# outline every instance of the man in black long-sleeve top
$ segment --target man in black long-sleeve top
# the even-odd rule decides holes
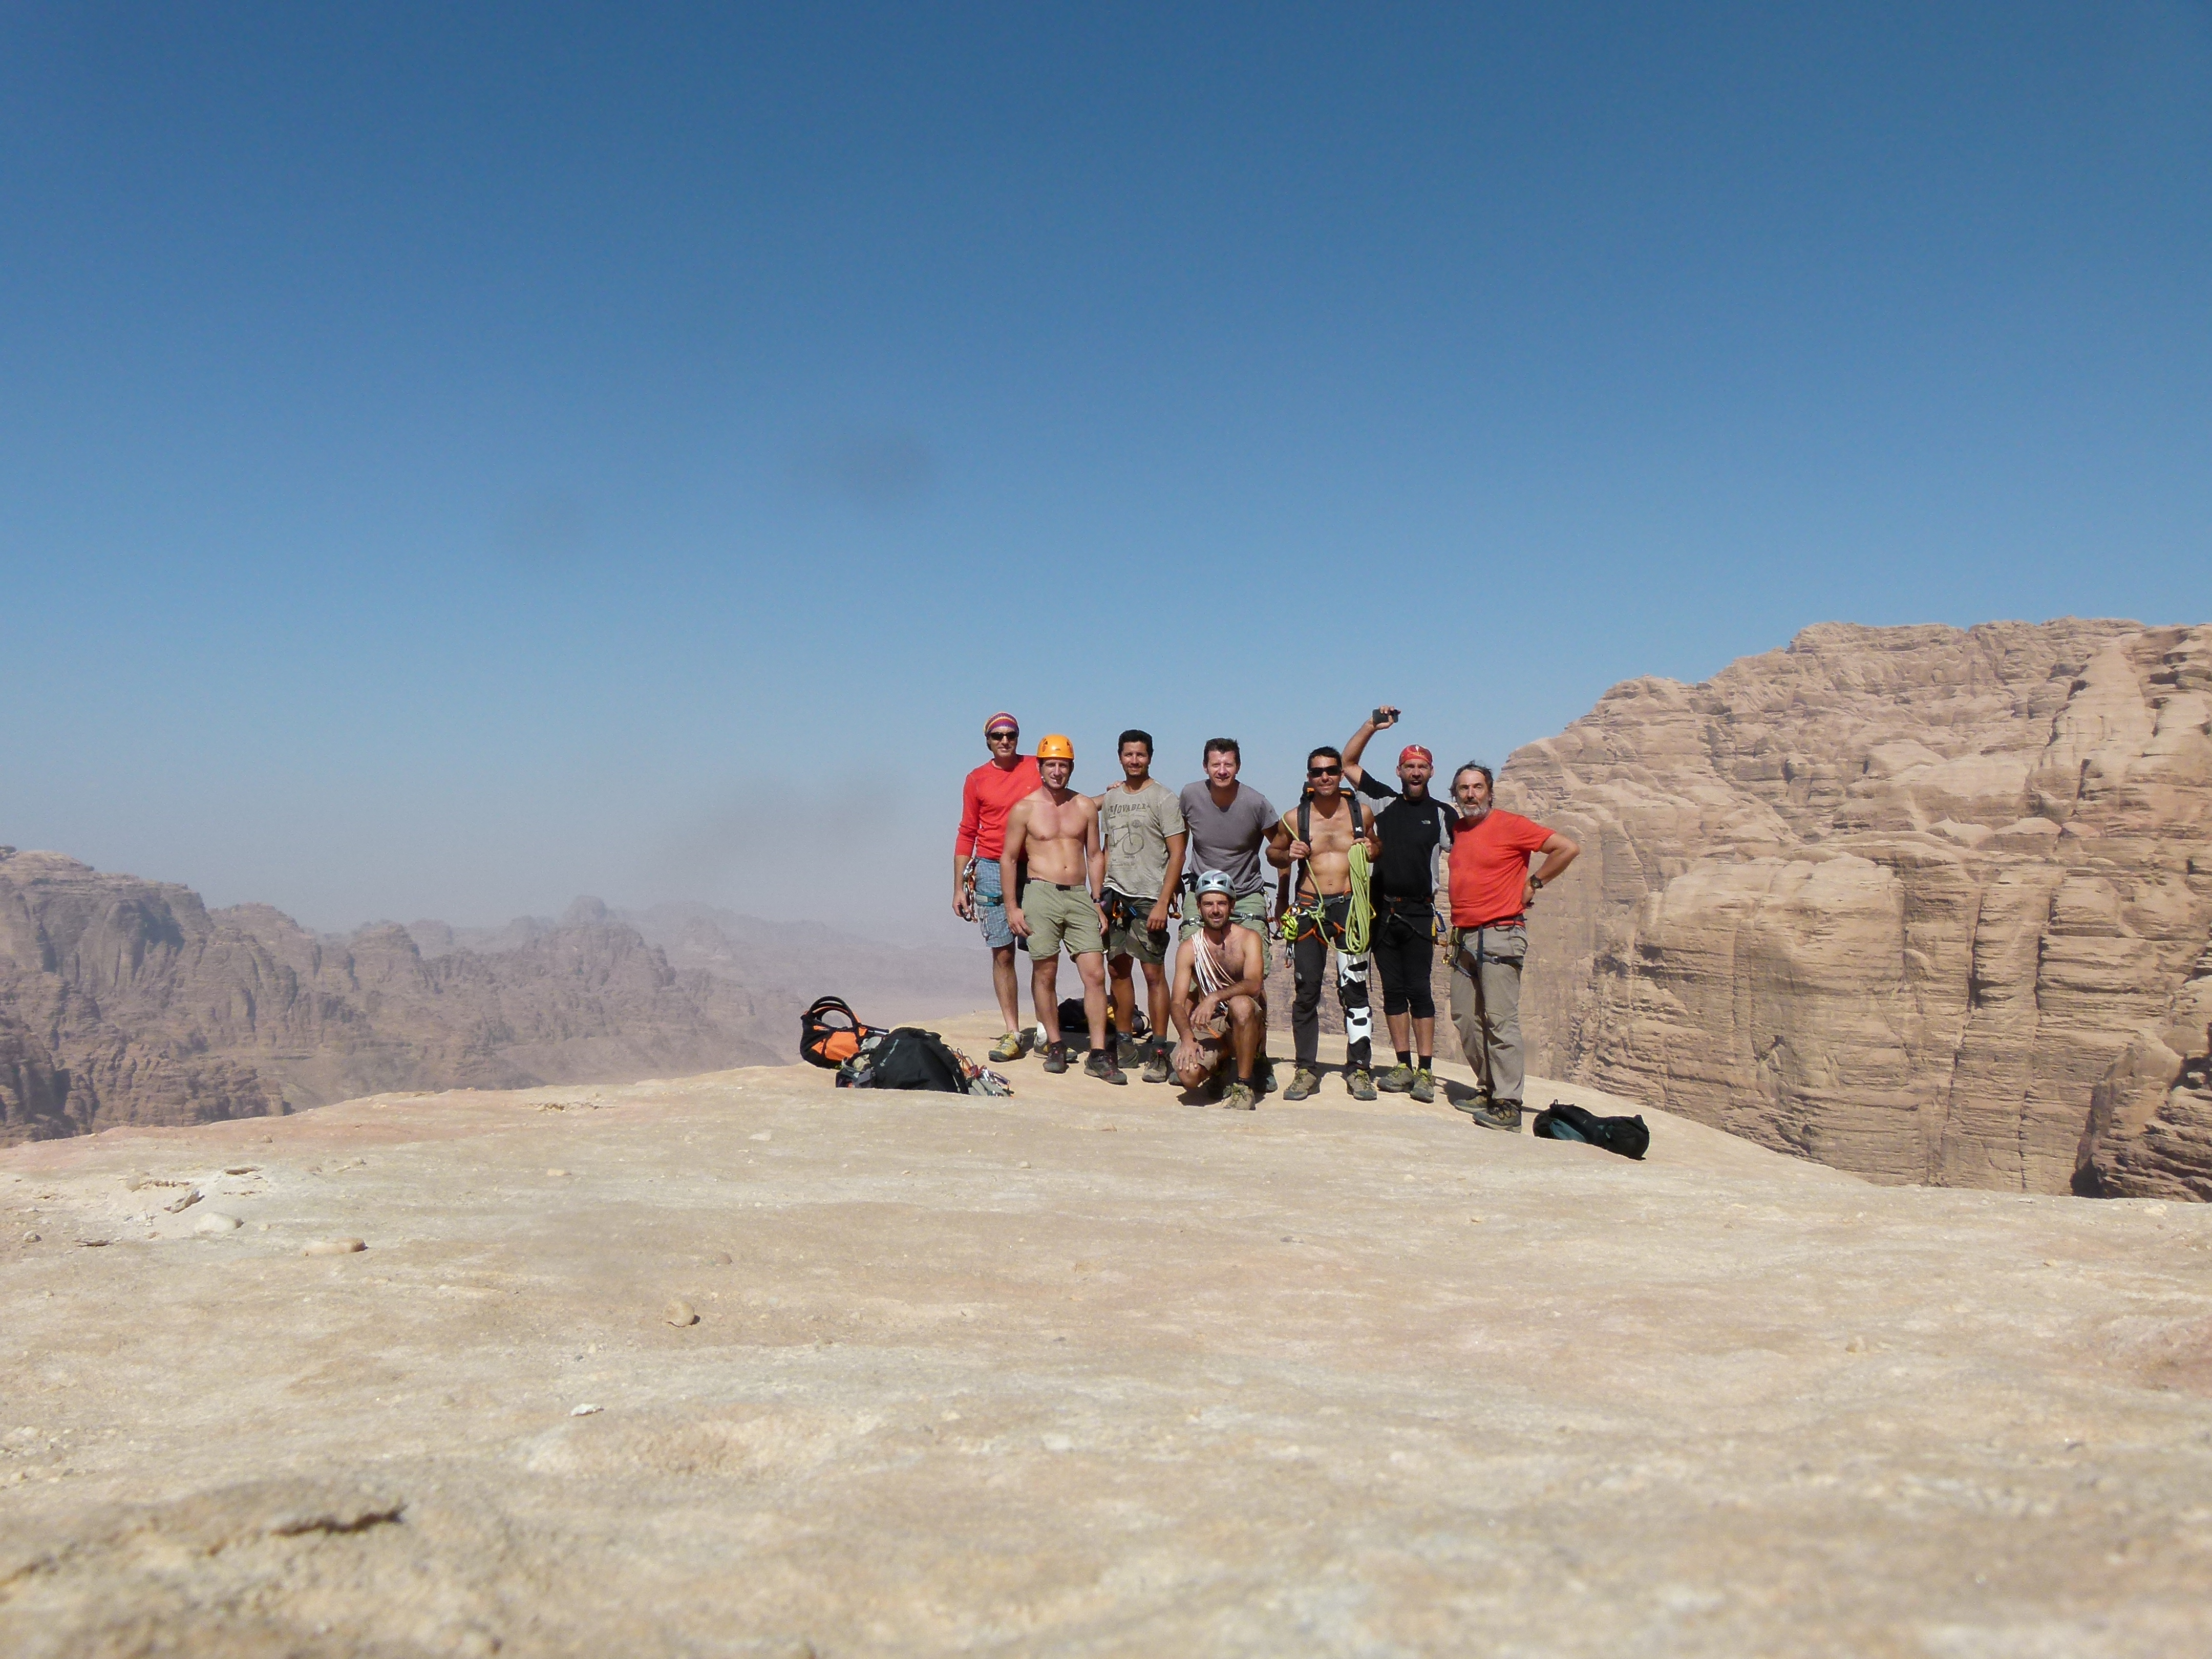
[[[1432,1070],[1436,1011],[1431,988],[1437,874],[1443,855],[1449,853],[1453,809],[1428,793],[1435,763],[1430,750],[1416,744],[1402,749],[1396,765],[1402,793],[1358,766],[1365,745],[1377,732],[1396,725],[1400,711],[1388,705],[1377,708],[1349,739],[1342,753],[1346,781],[1370,799],[1389,803],[1377,810],[1376,825],[1382,846],[1371,886],[1374,910],[1370,949],[1382,985],[1384,1016],[1398,1063],[1375,1080],[1378,1091],[1408,1093],[1424,1103],[1434,1100]]]

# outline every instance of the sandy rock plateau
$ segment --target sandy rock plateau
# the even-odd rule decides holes
[[[1352,1103],[1333,1076],[1316,1100],[1237,1115],[1019,1063],[1011,1099],[835,1092],[826,1074],[784,1066],[607,1088],[375,1097],[297,1115],[49,1139],[0,1152],[0,1650],[27,1659],[168,1656],[1108,1654],[2177,1656],[2212,1644],[2212,1208],[1871,1183],[1658,1112],[1649,1162],[1477,1129],[1443,1103]],[[951,1028],[972,1052],[996,1021]]]
[[[1620,685],[1560,735],[1516,750],[1501,778],[1501,799],[1581,839],[1583,861],[1536,908],[1526,1006],[1538,1066],[1875,1179],[2031,1192],[2212,1197],[2212,629],[2072,620],[1954,628],[1821,626],[1695,686],[1647,678]]]

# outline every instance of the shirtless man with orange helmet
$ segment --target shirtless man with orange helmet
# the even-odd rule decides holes
[[[1085,1073],[1117,1085],[1128,1081],[1106,1043],[1105,919],[1101,902],[1106,862],[1095,800],[1068,787],[1075,757],[1070,739],[1055,732],[1039,741],[1036,757],[1042,783],[1013,805],[1006,818],[1003,864],[1010,869],[1027,861],[1026,881],[1018,897],[1008,896],[1006,917],[1012,933],[1029,940],[1034,1008],[1044,1036],[1046,1072],[1060,1073],[1067,1068],[1066,1045],[1058,1021],[1057,958],[1063,945],[1074,959],[1082,983],[1091,1042]]]

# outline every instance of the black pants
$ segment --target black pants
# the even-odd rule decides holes
[[[1411,1014],[1417,1018],[1432,1019],[1437,1016],[1431,982],[1434,945],[1431,934],[1431,904],[1429,901],[1381,902],[1372,928],[1371,953],[1380,975],[1385,1015]]]
[[[1346,1024],[1348,1066],[1354,1070],[1371,1070],[1371,1016],[1368,988],[1368,956],[1345,954],[1341,949],[1349,908],[1348,894],[1322,900],[1319,914],[1304,916],[1292,948],[1295,993],[1291,1019],[1297,1065],[1310,1070],[1317,1060],[1320,997],[1330,946],[1337,945],[1337,991]]]

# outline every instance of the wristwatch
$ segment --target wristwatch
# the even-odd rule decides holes
[[[1528,878],[1532,890],[1541,891],[1545,884],[1540,876],[1531,875]]]

